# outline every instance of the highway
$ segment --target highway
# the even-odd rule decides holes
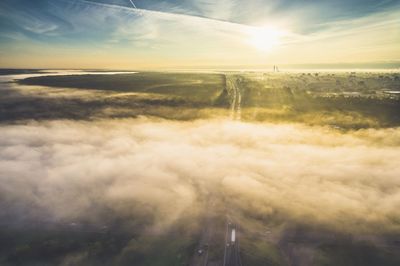
[[[223,266],[242,266],[240,255],[239,234],[239,227],[230,221],[228,219],[226,227],[225,246],[224,258],[223,262]]]
[[[238,120],[242,119],[241,118],[241,102],[242,96],[240,88],[238,84],[238,79],[235,77],[230,75],[226,75],[226,88],[228,93],[231,100],[230,108],[231,112],[231,119]]]

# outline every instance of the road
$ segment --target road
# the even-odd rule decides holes
[[[223,264],[223,266],[242,266],[240,255],[239,236],[239,227],[233,223],[228,220],[226,227],[225,248]]]
[[[226,88],[231,100],[230,108],[231,112],[231,119],[238,120],[242,119],[241,118],[241,102],[242,96],[240,88],[238,84],[238,78],[234,76],[230,75],[226,75]]]

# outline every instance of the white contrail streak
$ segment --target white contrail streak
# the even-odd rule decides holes
[[[254,29],[254,26],[223,20],[206,17],[193,15],[168,12],[144,9],[139,8],[134,4],[133,0],[129,0],[134,8],[126,6],[122,6],[115,4],[109,4],[105,3],[93,2],[93,0],[58,0],[61,1],[72,2],[77,2],[89,4],[94,6],[98,6],[115,9],[124,10],[131,12],[134,12],[139,15],[146,15],[151,16],[162,19],[171,20],[184,22],[185,20],[200,23],[206,23],[211,24],[214,26],[218,24],[221,29],[235,29],[239,32],[246,32],[250,29]],[[299,38],[299,36],[293,34],[292,37],[295,38]],[[295,43],[296,39],[290,42]],[[289,43],[287,40],[285,43]]]
[[[133,1],[131,0],[129,0],[131,4],[132,4],[135,9],[137,9],[137,8]]]
[[[196,16],[187,14],[183,14],[167,12],[151,10],[142,9],[136,7],[132,0],[129,0],[135,8],[134,11],[137,12],[141,12],[154,15],[165,18],[170,18],[175,17],[173,18],[191,19],[202,20],[210,22],[214,22],[221,23],[227,25],[239,26],[246,27],[250,27],[250,26],[243,24],[239,24],[239,23],[222,20],[211,18],[200,16]],[[119,9],[124,10],[128,10],[132,11],[132,8],[115,4],[110,4],[97,2],[93,2],[93,0],[74,0],[74,1],[82,3],[85,3],[97,6],[101,6],[111,8]],[[59,0],[62,1],[71,2],[72,0]]]

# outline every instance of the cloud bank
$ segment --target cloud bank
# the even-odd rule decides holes
[[[120,120],[106,120],[94,122],[57,121],[47,122],[35,122],[25,125],[9,125],[0,127],[0,220],[14,222],[30,220],[112,222],[114,218],[134,222],[146,215],[147,228],[153,230],[167,228],[183,217],[194,217],[205,209],[205,198],[212,197],[218,207],[227,207],[233,214],[244,213],[267,221],[275,216],[283,217],[288,221],[320,225],[343,231],[349,230],[362,231],[375,230],[388,232],[400,230],[400,168],[398,162],[400,151],[400,129],[373,129],[342,133],[325,128],[292,125],[254,124],[220,120],[210,121],[176,122],[140,118]]]

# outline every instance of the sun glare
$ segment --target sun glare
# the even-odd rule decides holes
[[[250,38],[249,39],[249,43],[256,48],[262,51],[266,52],[270,51],[281,44],[281,38],[283,37],[284,33],[283,31],[276,28],[270,27],[253,27],[255,28],[251,28],[248,32]]]

